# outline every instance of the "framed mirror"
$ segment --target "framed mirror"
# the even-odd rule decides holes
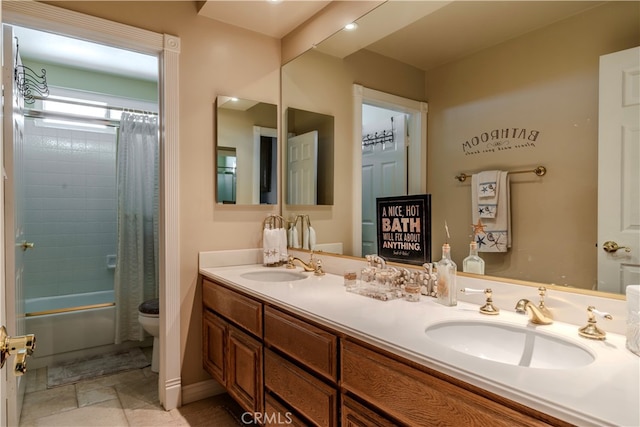
[[[223,204],[254,205],[265,204],[274,205],[278,203],[278,172],[277,168],[278,148],[277,121],[277,106],[273,104],[219,95],[216,100],[215,110],[216,114],[216,202]]]
[[[362,238],[352,225],[359,212],[363,188],[358,184],[360,143],[354,136],[362,120],[355,104],[354,84],[395,95],[428,103],[426,192],[432,194],[433,246],[436,260],[445,237],[445,220],[451,232],[452,256],[459,266],[468,254],[472,233],[470,180],[459,182],[455,176],[489,170],[520,171],[545,166],[548,172],[543,178],[531,173],[511,175],[512,246],[507,253],[480,253],[486,262],[486,274],[496,277],[618,293],[625,291],[623,281],[605,286],[598,277],[600,256],[630,265],[627,280],[640,280],[640,263],[637,251],[612,255],[603,253],[603,240],[598,234],[598,218],[612,217],[611,204],[599,206],[599,177],[604,175],[599,164],[598,131],[606,124],[599,121],[600,57],[639,46],[640,38],[640,3],[619,1],[498,2],[480,1],[474,2],[386,2],[358,21],[358,30],[363,30],[364,38],[356,39],[353,33],[339,32],[283,67],[282,98],[290,104],[308,102],[320,110],[331,111],[336,121],[336,157],[341,163],[335,168],[336,200],[353,201],[348,209],[337,203],[331,212],[321,212],[313,219],[320,243],[342,241],[345,255],[355,254]],[[629,243],[638,243],[638,211],[631,209],[627,218]],[[627,161],[624,169],[628,177],[638,177],[638,162]],[[468,149],[475,139],[483,143],[481,151]],[[504,137],[488,142],[494,130]],[[503,142],[512,148],[501,150],[496,142]],[[370,24],[390,23],[370,29]],[[411,18],[401,25],[401,16]],[[628,135],[637,139],[638,132]]]
[[[333,166],[334,146],[334,116],[293,108],[287,108],[286,119],[287,139],[285,163],[287,196],[286,200],[288,205],[333,205],[334,170]]]

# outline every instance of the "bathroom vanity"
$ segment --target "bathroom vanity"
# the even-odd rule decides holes
[[[510,306],[491,319],[477,311],[483,299],[476,304],[462,301],[454,308],[438,305],[433,298],[423,297],[418,303],[402,300],[380,301],[345,292],[342,276],[330,273],[323,276],[301,275],[299,269],[292,275],[283,267],[269,268],[256,264],[222,266],[225,262],[207,263],[201,258],[203,309],[203,366],[248,412],[264,414],[267,424],[372,426],[403,425],[638,425],[640,421],[638,410],[640,359],[625,349],[624,336],[610,332],[606,341],[594,341],[578,338],[576,325],[559,322],[546,326],[529,326],[527,317],[513,313]],[[492,327],[525,331],[529,336],[557,338],[581,355],[575,359],[553,349],[531,356],[528,365],[495,359],[490,360],[456,350],[442,343],[429,332],[443,326],[461,327],[484,326],[490,335]],[[516,347],[516,342],[505,341],[504,348]],[[331,263],[323,262],[329,272]]]

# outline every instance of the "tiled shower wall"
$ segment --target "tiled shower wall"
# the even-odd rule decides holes
[[[25,239],[35,243],[35,248],[24,253],[24,298],[45,297],[108,290],[113,290],[114,268],[108,265],[108,256],[116,254],[117,220],[116,179],[116,134],[113,128],[103,131],[93,131],[58,129],[36,125],[34,119],[25,119],[24,163],[25,199]]]

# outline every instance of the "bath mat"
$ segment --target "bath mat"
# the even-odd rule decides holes
[[[64,362],[55,366],[48,367],[47,384],[48,388],[74,383],[83,380],[135,369],[139,369],[151,365],[139,347],[130,349],[97,355],[86,358]]]

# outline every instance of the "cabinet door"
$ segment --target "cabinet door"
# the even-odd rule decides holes
[[[244,409],[250,412],[262,412],[264,405],[263,372],[263,349],[262,344],[245,333],[232,326],[229,326],[228,339],[228,361],[227,384],[227,391]]]
[[[203,368],[212,375],[214,379],[224,386],[226,386],[226,364],[227,344],[228,326],[226,322],[205,309],[203,316]]]

